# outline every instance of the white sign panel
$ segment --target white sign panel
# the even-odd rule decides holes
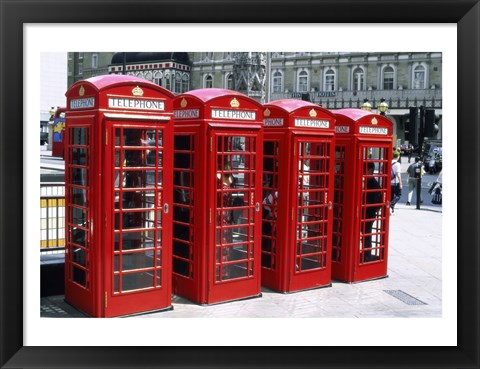
[[[135,99],[116,97],[108,97],[108,104],[109,108],[126,109],[144,110],[157,111],[161,111],[165,110],[165,105],[164,101],[159,100],[143,99]]]
[[[234,110],[212,109],[212,118],[223,119],[227,119],[248,120],[256,120],[256,111]]]
[[[174,113],[174,118],[177,119],[192,119],[199,118],[199,109],[187,109],[183,110],[175,110]]]
[[[336,126],[335,128],[335,132],[338,133],[349,133],[350,131],[350,127],[348,126]]]
[[[296,118],[295,121],[295,126],[300,127],[304,127],[323,128],[329,128],[329,121],[327,120],[306,119],[301,118]]]
[[[72,99],[70,102],[70,109],[78,109],[93,108],[95,105],[95,99],[94,97],[90,97],[88,98]]]
[[[366,134],[383,135],[387,135],[388,133],[388,129],[383,127],[378,127],[364,126],[360,126],[359,129],[359,133]]]
[[[282,118],[264,118],[263,121],[264,126],[283,126],[284,123],[284,119]]]

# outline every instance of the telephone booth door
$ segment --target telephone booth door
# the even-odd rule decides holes
[[[331,151],[333,143],[331,139],[308,136],[309,137],[294,137],[294,163],[299,163],[292,168],[294,173],[292,187],[297,189],[295,196],[296,200],[292,212],[292,223],[295,248],[294,257],[291,261],[290,270],[294,271],[291,275],[291,289],[294,290],[309,287],[314,288],[311,284],[312,273],[316,272],[316,286],[330,285],[331,240],[332,220],[332,189],[330,185],[332,169],[332,162]]]
[[[254,132],[249,133],[238,131],[223,133],[211,131],[211,138],[214,143],[209,161],[215,175],[212,179],[210,188],[215,189],[214,204],[211,214],[211,232],[213,231],[210,254],[212,258],[209,270],[209,288],[211,292],[211,300],[230,300],[237,294],[235,288],[241,288],[246,296],[258,295],[260,263],[260,249],[258,241],[262,235],[259,225],[261,221],[259,181],[261,180],[260,158],[257,152],[258,135]],[[231,282],[235,282],[236,287],[234,288]]]
[[[133,125],[129,122],[115,121],[107,121],[107,137],[112,137],[105,146],[105,155],[106,161],[104,171],[107,186],[104,190],[108,197],[107,201],[112,203],[105,208],[111,209],[106,215],[106,223],[111,242],[105,242],[105,266],[106,316],[124,315],[132,312],[132,308],[136,311],[146,311],[158,308],[158,301],[168,301],[171,293],[171,280],[169,264],[171,260],[170,247],[166,246],[171,238],[171,215],[169,209],[169,201],[165,192],[165,185],[171,182],[171,171],[165,170],[164,163],[169,163],[172,155],[172,143],[164,139],[164,124],[139,124]]]
[[[334,202],[332,250],[332,278],[346,282],[356,282],[385,277],[387,276],[390,184],[392,145],[392,123],[386,117],[357,109],[342,109],[334,112],[336,119]]]

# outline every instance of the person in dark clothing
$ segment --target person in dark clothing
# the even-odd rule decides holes
[[[377,217],[378,212],[381,208],[382,198],[381,188],[376,178],[373,176],[375,168],[375,163],[368,163],[368,170],[366,202],[366,206],[364,228],[364,251],[364,258],[365,262],[378,260],[378,256],[372,254],[372,235],[371,235],[374,223]]]

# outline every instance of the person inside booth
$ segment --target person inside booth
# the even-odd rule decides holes
[[[374,176],[375,166],[374,162],[369,162],[367,166],[367,183],[365,200],[366,200],[364,224],[363,249],[363,262],[369,262],[374,261],[379,259],[379,256],[372,253],[372,233],[373,225],[376,220],[379,211],[381,207],[382,197],[381,188],[377,180]]]

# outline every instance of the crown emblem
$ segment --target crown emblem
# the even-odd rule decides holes
[[[84,85],[81,85],[79,91],[79,96],[84,96],[85,90],[83,86]]]
[[[267,107],[266,110],[264,112],[264,116],[268,116],[266,117],[270,116],[270,111]]]
[[[132,94],[135,96],[143,96],[143,92],[144,93],[142,89],[138,86],[137,86],[132,90]]]
[[[374,116],[371,121],[372,124],[375,125],[379,122],[377,120]]]
[[[238,108],[240,105],[240,104],[236,98],[233,98],[230,103],[230,106],[234,108]]]
[[[181,101],[180,105],[183,109],[184,108],[187,106],[187,101],[184,97]]]
[[[315,117],[317,116],[317,112],[313,109],[312,108],[310,112],[309,113],[309,114],[311,117]]]

